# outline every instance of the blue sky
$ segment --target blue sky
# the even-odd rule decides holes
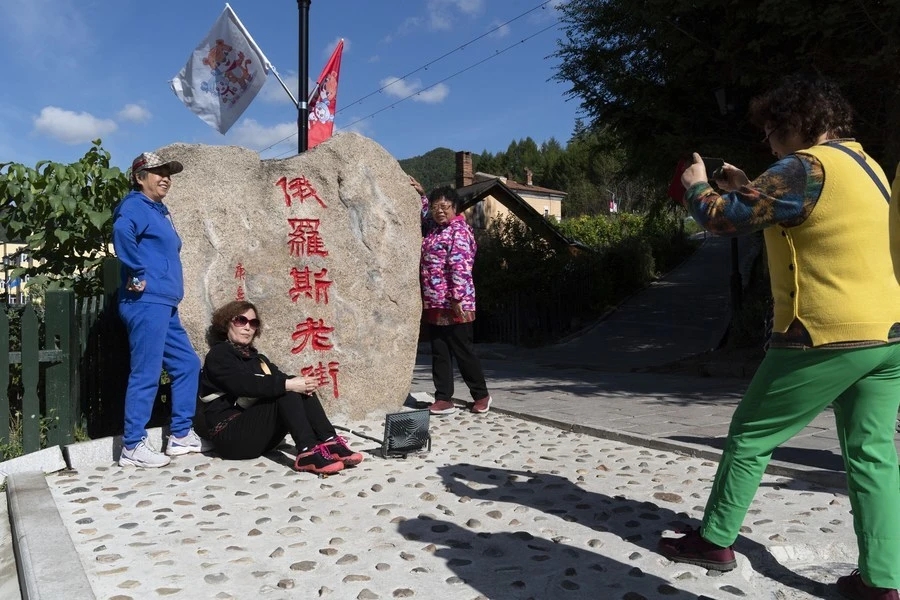
[[[551,56],[561,35],[556,7],[561,1],[511,0],[312,0],[309,18],[309,76],[316,78],[340,38],[345,42],[338,92],[337,130],[352,130],[374,139],[398,159],[420,155],[436,147],[473,151],[505,151],[511,140],[531,136],[538,144],[552,137],[565,144],[573,130],[579,104],[563,96],[568,86],[551,80],[559,61]],[[288,157],[296,152],[296,109],[273,76],[237,123],[223,136],[184,107],[171,90],[168,81],[176,75],[226,5],[215,0],[1,0],[0,5],[0,52],[5,58],[5,84],[0,89],[0,162],[17,162],[32,166],[39,160],[74,162],[86,152],[92,139],[101,138],[115,165],[126,168],[136,154],[175,142],[238,145],[260,151],[263,158]],[[233,0],[229,3],[290,88],[298,95],[298,10],[296,0]],[[448,53],[446,57],[392,85],[384,86]]]

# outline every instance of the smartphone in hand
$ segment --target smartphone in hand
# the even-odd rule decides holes
[[[705,167],[707,175],[707,179],[710,181],[714,181],[716,179],[725,177],[722,171],[724,164],[724,160],[720,158],[701,157]]]

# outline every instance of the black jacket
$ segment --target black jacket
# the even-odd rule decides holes
[[[198,405],[195,420],[195,428],[201,436],[208,437],[209,430],[223,419],[240,410],[234,405],[237,397],[244,397],[264,399],[269,398],[277,398],[285,394],[285,381],[291,377],[284,373],[266,357],[254,348],[249,348],[249,356],[243,356],[240,351],[226,340],[213,346],[206,355],[201,375]],[[222,397],[206,402],[202,401],[202,397],[221,392]],[[261,366],[261,361],[265,362],[272,374],[265,374]]]

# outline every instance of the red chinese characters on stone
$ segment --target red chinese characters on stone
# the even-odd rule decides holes
[[[317,304],[324,300],[324,304],[328,304],[328,289],[333,281],[326,279],[328,271],[325,267],[313,274],[307,266],[302,269],[293,267],[290,272],[293,281],[293,285],[288,292],[292,302],[296,302],[301,296],[305,296],[310,299],[314,299]]]
[[[325,247],[324,242],[318,230],[320,225],[320,219],[299,219],[291,218],[287,220],[291,227],[291,231],[288,238],[288,247],[291,256],[299,257],[302,256],[328,256],[328,251]]]
[[[236,295],[236,300],[242,301],[246,299],[244,291],[244,280],[246,273],[242,263],[238,263],[235,269],[235,273],[234,278],[238,280],[238,285]]]
[[[291,208],[293,200],[298,200],[301,204],[306,200],[313,197],[323,208],[327,207],[307,178],[302,176],[289,180],[285,177],[282,177],[274,184],[282,189],[286,206]]]
[[[330,335],[335,329],[325,325],[323,319],[314,320],[310,316],[304,321],[297,324],[295,330],[292,334],[292,340],[298,344],[290,351],[294,354],[298,354],[304,350],[308,344],[313,351],[324,351],[331,350],[333,346],[330,339]]]
[[[323,386],[331,383],[334,398],[339,398],[339,393],[338,376],[340,363],[336,361],[331,361],[324,365],[321,361],[316,365],[311,365],[301,368],[301,375],[315,377],[317,381],[317,386]]]

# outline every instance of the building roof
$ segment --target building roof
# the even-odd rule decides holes
[[[520,183],[509,178],[482,172],[476,172],[474,176],[475,181],[482,181],[498,179],[513,191],[522,192],[533,194],[543,194],[563,197],[567,196],[567,192],[552,189],[539,186],[531,185]]]
[[[542,194],[565,197],[568,194],[565,192],[548,188],[520,183],[509,179],[507,179],[505,185],[509,188],[519,193],[538,194]]]
[[[456,191],[462,201],[460,213],[488,197],[492,196],[529,227],[543,237],[555,248],[569,250],[582,247],[581,244],[566,237],[548,222],[545,217],[531,206],[512,189],[498,178],[494,178],[458,188]],[[529,188],[534,186],[523,186]]]

